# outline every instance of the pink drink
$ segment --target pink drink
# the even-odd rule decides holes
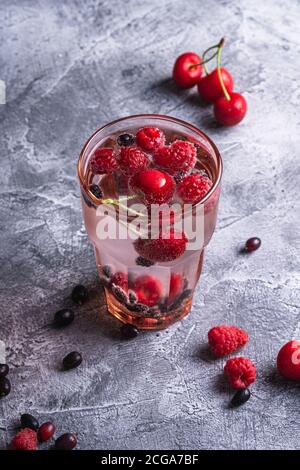
[[[215,228],[222,170],[221,158],[217,149],[207,136],[196,128],[182,121],[170,117],[157,115],[139,115],[118,120],[101,128],[87,141],[80,155],[78,170],[82,194],[83,215],[88,236],[94,247],[98,272],[104,287],[109,312],[123,322],[132,324],[143,329],[162,329],[183,318],[191,308],[194,289],[201,273],[205,247],[209,242]],[[157,261],[161,247],[160,242],[156,243],[154,251],[149,253],[149,257],[153,256],[156,261],[146,260],[137,249],[136,241],[128,236],[121,240],[119,234],[107,238],[99,237],[99,222],[118,217],[117,224],[121,224],[123,230],[131,232],[130,224],[141,212],[135,210],[136,204],[142,202],[132,189],[129,179],[118,170],[110,174],[97,174],[91,171],[90,162],[96,150],[102,147],[113,149],[117,157],[121,151],[117,141],[118,137],[126,132],[135,136],[138,130],[144,127],[155,127],[164,132],[167,146],[178,139],[190,142],[197,148],[197,161],[194,168],[188,172],[199,173],[210,179],[212,183],[211,188],[201,201],[194,205],[191,210],[184,213],[184,217],[194,224],[196,217],[201,217],[197,226],[201,241],[196,248],[187,249],[178,257],[169,261]],[[125,217],[122,212],[123,208],[117,204],[108,202],[104,205],[108,212],[102,214],[103,200],[120,201],[119,197],[129,208],[129,214]],[[150,168],[157,167],[153,161],[153,152],[144,151],[150,159]],[[91,190],[91,185],[101,188],[102,196]],[[159,220],[151,218],[150,226],[159,226]],[[175,190],[174,201],[178,203]],[[101,205],[101,214],[97,209]],[[139,236],[134,232],[133,237]]]

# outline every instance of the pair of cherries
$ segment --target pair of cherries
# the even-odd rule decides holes
[[[224,38],[216,45],[211,47],[205,51],[202,58],[194,52],[187,52],[179,56],[176,61],[173,70],[173,78],[178,86],[185,88],[191,88],[197,84],[199,94],[203,100],[214,105],[214,114],[217,121],[224,126],[232,126],[238,124],[245,117],[247,110],[247,103],[244,97],[240,93],[233,92],[234,82],[232,77],[228,70],[221,66],[221,51],[224,45]],[[212,72],[208,72],[205,64],[211,60],[217,56],[217,67]],[[210,58],[205,59],[206,54],[212,50],[216,50]],[[203,77],[203,70],[206,72]]]

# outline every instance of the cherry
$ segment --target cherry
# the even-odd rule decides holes
[[[234,92],[229,95],[230,99],[229,100],[224,96],[217,99],[214,104],[214,111],[215,119],[221,124],[225,126],[232,126],[237,124],[242,121],[246,114],[247,110],[247,103],[245,99],[241,94]]]
[[[145,203],[150,204],[161,204],[165,202],[169,202],[173,196],[175,185],[173,178],[167,173],[156,169],[147,169],[141,171],[133,176],[130,180],[130,185],[133,191],[137,192],[141,196]]]
[[[218,73],[218,69],[214,69],[212,72],[202,78],[198,83],[198,90],[199,94],[203,100],[209,103],[215,102],[220,97],[224,96],[223,90],[220,81]],[[220,69],[223,81],[226,88],[229,93],[233,91],[234,84],[233,79],[229,72],[224,68]]]
[[[177,85],[183,88],[190,88],[197,84],[201,77],[203,68],[201,64],[202,60],[196,53],[190,52],[186,52],[179,56],[176,61],[173,70],[173,78]]]
[[[291,380],[300,381],[300,341],[292,340],[285,344],[280,350],[278,354],[277,361],[277,367],[280,374],[286,378]]]

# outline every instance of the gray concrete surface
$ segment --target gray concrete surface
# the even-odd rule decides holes
[[[278,377],[274,367],[277,351],[288,339],[300,337],[299,295],[299,100],[300,6],[298,1],[208,1],[109,0],[64,1],[2,0],[0,6],[0,78],[6,82],[7,103],[0,106],[1,171],[0,246],[0,339],[5,340],[7,360],[11,367],[12,393],[0,402],[0,448],[6,447],[21,412],[31,412],[43,420],[54,419],[58,432],[78,431],[80,449],[300,449],[299,385],[288,383]],[[119,324],[106,313],[97,282],[93,253],[83,226],[76,173],[77,158],[83,142],[97,127],[117,117],[144,112],[164,113],[190,121],[208,133],[222,151],[225,169],[217,230],[207,252],[204,270],[189,317],[164,332],[142,334],[133,342],[119,341]],[[219,128],[213,123],[211,108],[202,106],[195,91],[179,92],[169,79],[173,61],[181,51],[205,49],[224,35],[228,38],[223,60],[235,78],[236,88],[245,94],[249,104],[249,116],[240,126],[230,129]],[[222,375],[223,360],[212,360],[206,349],[206,333],[210,327],[221,322],[237,324],[247,329],[252,339],[243,352],[257,364],[258,376],[252,401],[239,410],[227,409],[231,393]],[[56,309],[70,304],[68,298],[71,287],[80,281],[95,293],[88,305],[77,309],[75,323],[63,331],[55,331],[48,326]],[[79,369],[65,373],[58,371],[61,358],[73,348],[81,351],[85,360]],[[261,237],[263,242],[260,251],[247,257],[238,254],[239,243],[253,235]]]

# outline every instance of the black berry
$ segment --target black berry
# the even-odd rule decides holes
[[[140,257],[137,257],[135,261],[137,265],[143,266],[145,267],[149,267],[154,265],[155,263],[153,261],[147,260],[148,259],[141,257],[143,256],[138,256]]]
[[[135,304],[130,304],[126,305],[127,309],[130,311],[138,313],[145,313],[149,310],[148,306],[141,303],[133,303]]]
[[[6,376],[9,372],[9,366],[6,364],[0,364],[0,378],[2,378]]]
[[[253,237],[249,239],[248,239],[245,244],[245,249],[244,247],[245,252],[252,252],[258,249],[261,245],[261,239],[257,237]]]
[[[245,389],[239,390],[233,397],[231,401],[231,405],[235,407],[241,406],[249,400],[251,396],[250,390],[247,388]]]
[[[123,324],[121,328],[121,333],[124,339],[132,339],[136,337],[139,333],[138,329],[134,326],[130,324]]]
[[[56,439],[55,444],[55,449],[58,450],[72,450],[77,444],[77,438],[75,434],[71,433],[67,433],[60,436],[60,437]]]
[[[129,301],[131,304],[135,304],[136,303],[138,299],[136,293],[134,291],[130,290],[128,293],[128,297]]]
[[[82,192],[82,196],[85,202],[88,207],[92,207],[94,206],[93,204],[88,197],[84,192],[82,189],[81,194]]]
[[[72,300],[77,304],[81,305],[82,304],[88,299],[88,292],[86,288],[82,285],[78,285],[74,287],[74,288],[71,295]]]
[[[102,199],[103,198],[103,194],[99,186],[95,184],[92,184],[89,188],[90,192],[98,199]]]
[[[104,275],[109,278],[112,276],[112,269],[109,265],[105,265],[102,270]]]
[[[186,173],[184,172],[177,172],[179,173],[175,173],[177,174],[173,176],[173,178],[178,185],[183,179],[186,175]]]
[[[0,379],[0,398],[2,398],[6,396],[10,393],[11,389],[11,385],[9,379],[6,378],[8,377],[3,377],[1,378]]]
[[[54,320],[54,324],[59,327],[67,326],[73,322],[75,316],[73,310],[69,309],[61,309],[55,313]]]
[[[69,370],[75,368],[76,368],[80,365],[82,361],[82,357],[80,353],[75,351],[73,351],[64,357],[63,362],[63,367],[65,370]]]
[[[27,413],[23,414],[22,414],[20,418],[21,426],[23,428],[29,428],[35,431],[37,431],[39,427],[39,424],[36,418],[33,416]]]
[[[112,288],[113,295],[114,295],[117,300],[121,303],[125,304],[128,302],[128,298],[126,293],[123,289],[118,286],[113,285]]]
[[[134,144],[135,143],[135,139],[133,135],[126,133],[125,134],[121,134],[117,139],[117,142],[119,146],[129,146]]]

